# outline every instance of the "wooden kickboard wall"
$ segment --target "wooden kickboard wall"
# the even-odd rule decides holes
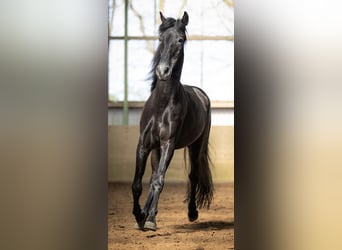
[[[109,135],[108,140],[108,182],[131,182],[133,179],[135,168],[135,157],[136,147],[139,136],[139,126],[109,126],[108,131]],[[213,169],[213,176],[214,182],[234,182],[234,126],[212,126],[209,143],[211,158],[214,166]],[[187,182],[187,172],[184,161],[184,149],[176,150],[166,174],[166,181],[171,182]],[[151,175],[151,170],[150,159],[148,159],[143,182],[148,182]]]

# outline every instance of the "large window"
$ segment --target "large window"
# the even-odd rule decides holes
[[[234,13],[232,0],[153,0],[109,0],[109,100],[114,101],[145,101],[149,95],[150,88],[149,71],[154,51],[158,44],[159,10],[166,16],[175,17],[181,17],[185,10],[189,15],[189,23],[187,27],[188,39],[185,49],[185,58],[181,83],[198,86],[204,89],[212,100],[219,101],[234,101],[234,95]],[[125,22],[125,7],[127,7],[127,22]],[[125,45],[127,54],[125,55]]]

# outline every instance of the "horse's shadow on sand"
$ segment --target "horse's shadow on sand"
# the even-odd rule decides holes
[[[206,222],[196,222],[187,224],[179,225],[175,225],[174,228],[175,230],[184,232],[201,231],[207,231],[233,229],[234,227],[234,221],[208,221]]]

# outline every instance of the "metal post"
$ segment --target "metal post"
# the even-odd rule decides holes
[[[124,125],[128,125],[129,121],[128,116],[128,70],[128,4],[129,0],[125,0],[125,19],[124,26],[125,24],[124,31],[124,96],[123,115],[123,123]]]

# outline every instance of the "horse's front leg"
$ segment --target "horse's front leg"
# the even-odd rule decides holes
[[[157,229],[156,225],[156,221],[155,217],[158,211],[157,206],[158,208],[158,203],[159,197],[164,185],[164,180],[165,174],[174,153],[175,146],[173,138],[161,143],[160,149],[161,155],[160,153],[160,158],[158,168],[152,177],[151,182],[151,191],[152,201],[144,227],[144,229],[156,230]]]
[[[142,210],[143,213],[148,214],[149,209],[151,205],[153,197],[153,191],[152,182],[157,172],[159,166],[160,156],[160,150],[159,148],[157,149],[152,150],[151,155],[152,174],[151,177],[150,182],[150,186],[148,195],[145,205]]]
[[[150,150],[146,149],[143,145],[143,143],[139,142],[136,152],[136,165],[135,174],[132,186],[132,192],[134,201],[133,208],[133,213],[138,224],[139,228],[143,228],[146,218],[146,214],[141,211],[141,208],[139,203],[139,199],[141,195],[142,191],[142,178],[144,174],[146,165],[146,163]]]

